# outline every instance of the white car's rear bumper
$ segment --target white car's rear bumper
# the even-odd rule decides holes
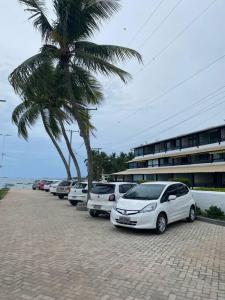
[[[109,200],[109,203],[104,203],[100,201],[90,200],[88,203],[87,208],[90,210],[94,210],[101,211],[105,212],[110,213],[112,208],[115,204],[115,202],[110,202]]]
[[[87,202],[87,194],[80,195],[76,195],[72,193],[69,193],[68,198],[69,201],[74,201],[83,202]]]
[[[155,212],[138,213],[134,215],[123,215],[118,212],[114,209],[113,208],[111,212],[110,219],[112,224],[118,226],[133,228],[142,229],[155,229],[156,227],[157,214],[153,213]]]

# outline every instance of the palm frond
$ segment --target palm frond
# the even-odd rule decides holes
[[[18,135],[23,137],[26,141],[28,138],[28,128],[32,128],[30,127],[36,122],[40,115],[39,110],[37,105],[31,105],[30,107],[23,111],[23,112],[20,116],[17,123],[18,131]]]
[[[112,63],[113,62],[122,62],[126,60],[127,59],[136,58],[140,64],[141,62],[142,64],[142,56],[136,51],[132,49],[124,47],[122,47],[114,45],[99,45],[91,42],[85,41],[80,41],[75,43],[75,54],[77,49],[84,52]]]
[[[131,79],[132,77],[129,73],[113,65],[102,59],[88,53],[86,53],[77,50],[76,52],[75,63],[81,67],[86,69],[87,70],[101,73],[106,76],[113,75],[115,75],[119,77],[122,81],[126,83],[128,79]]]
[[[27,7],[25,10],[32,14],[30,18],[28,18],[33,20],[34,27],[36,28],[41,32],[42,38],[46,40],[46,41],[49,40],[50,37],[53,29],[46,15],[46,10],[45,1],[43,0],[19,0],[19,2]]]
[[[12,116],[12,122],[16,124],[17,126],[20,117],[26,109],[25,103],[23,102],[18,105],[16,107],[13,111]]]
[[[71,71],[70,69],[71,78],[72,84],[73,82],[74,93],[79,95],[81,100],[85,103],[92,104],[97,105],[95,104],[100,104],[104,98],[102,90],[102,86],[99,83],[96,78],[87,71],[80,67],[74,64],[71,64]]]
[[[41,63],[43,63],[44,57],[42,53],[39,53],[31,57],[25,61],[20,65],[10,74],[9,79],[10,84],[12,85],[16,93],[20,93],[22,88],[29,78],[32,73],[36,70]]]
[[[60,139],[61,134],[61,130],[56,118],[56,117],[58,118],[62,117],[58,115],[57,116],[50,110],[52,109],[45,109],[45,116],[47,116],[46,123],[47,124],[48,124],[49,129],[54,137],[58,140]]]
[[[59,36],[63,36],[65,41],[70,43],[75,40],[92,36],[97,29],[98,31],[102,20],[110,18],[120,7],[119,0],[55,0],[53,1],[57,19],[55,30]]]

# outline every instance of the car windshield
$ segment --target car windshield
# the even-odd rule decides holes
[[[92,190],[92,193],[95,194],[111,194],[115,192],[115,185],[113,184],[96,184]]]
[[[58,185],[61,186],[70,186],[70,182],[68,181],[63,181]]]
[[[159,198],[161,194],[165,187],[165,185],[161,184],[143,184],[135,187],[128,191],[123,197],[123,198],[133,200],[155,200]]]

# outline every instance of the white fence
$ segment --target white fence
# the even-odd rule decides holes
[[[197,206],[202,210],[208,209],[211,206],[216,206],[225,212],[225,192],[218,192],[200,191],[192,191],[193,197],[196,202]]]

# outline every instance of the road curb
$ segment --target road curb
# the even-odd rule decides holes
[[[220,220],[216,220],[200,216],[196,216],[198,217],[196,219],[200,221],[212,224],[221,226],[225,227],[225,221]]]

